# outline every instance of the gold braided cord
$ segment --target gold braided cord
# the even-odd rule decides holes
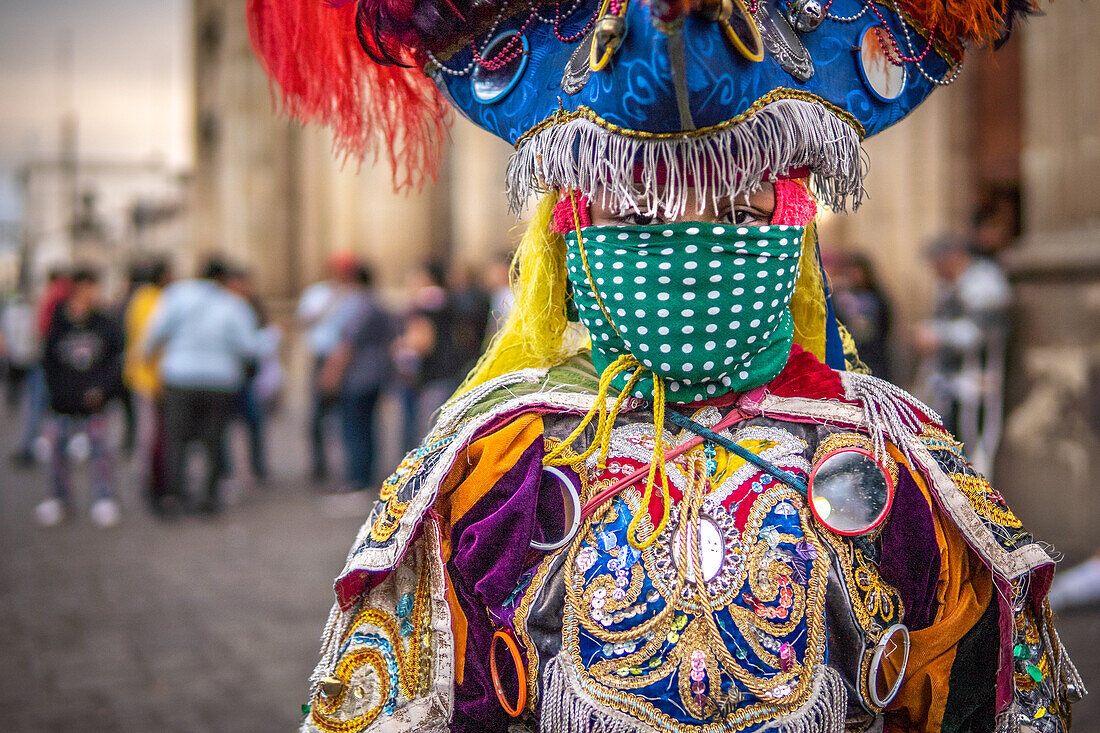
[[[517,139],[513,146],[517,150],[531,137],[545,129],[577,119],[585,119],[621,137],[649,140],[678,140],[705,137],[736,126],[751,117],[767,104],[780,100],[796,100],[812,102],[822,105],[831,113],[855,129],[861,139],[866,136],[866,129],[853,115],[819,96],[808,91],[778,87],[761,97],[742,113],[717,124],[689,131],[662,133],[634,130],[609,122],[589,107],[581,105],[574,111],[555,110],[551,116],[531,128]]]
[[[668,483],[664,458],[663,427],[664,423],[665,401],[663,380],[654,372],[653,377],[653,406],[655,431],[653,456],[650,463],[646,486],[643,496],[642,511],[633,516],[627,528],[627,540],[634,549],[643,550],[652,546],[667,524],[669,518],[671,497],[664,491]],[[637,534],[639,521],[643,515],[648,513],[653,490],[656,484],[661,493],[662,517],[654,531],[644,540],[639,540]]]
[[[603,435],[609,433],[628,394],[626,390],[621,393],[609,413],[607,406],[608,393],[611,388],[613,379],[621,373],[630,369],[636,369],[630,381],[636,384],[636,377],[640,376],[641,368],[636,359],[628,354],[624,354],[606,368],[601,376],[595,403],[570,435],[544,456],[543,464],[549,466],[567,465],[576,460],[585,461],[604,444]],[[573,443],[579,439],[592,420],[598,415],[596,437],[584,452],[575,457],[563,456],[567,449],[572,450]],[[606,454],[601,454],[601,462]]]

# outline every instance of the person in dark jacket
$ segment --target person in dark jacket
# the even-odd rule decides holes
[[[107,424],[104,409],[109,400],[120,393],[123,340],[115,320],[101,310],[98,274],[91,269],[79,269],[73,274],[70,294],[52,313],[44,344],[42,362],[53,418],[50,433],[52,449],[51,467],[53,496],[37,506],[36,519],[44,526],[55,525],[64,519],[70,507],[70,485],[67,459],[71,440],[83,434],[88,442],[93,489],[96,497],[91,508],[91,519],[97,526],[106,527],[117,524],[119,511],[113,496],[113,459],[107,438]]]

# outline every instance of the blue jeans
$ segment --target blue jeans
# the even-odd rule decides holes
[[[55,415],[50,425],[49,434],[52,446],[51,467],[52,488],[53,496],[63,502],[68,502],[70,493],[69,471],[67,449],[70,440],[78,433],[84,432],[89,440],[91,449],[90,462],[91,483],[96,499],[112,498],[113,460],[108,443],[108,425],[104,413],[87,416]]]
[[[49,399],[44,372],[40,364],[35,364],[28,374],[26,382],[26,394],[25,401],[26,409],[23,420],[20,448],[24,452],[33,453],[35,441],[39,438],[42,417],[46,410]]]
[[[371,485],[376,450],[374,434],[374,413],[378,401],[380,390],[376,388],[371,390],[341,393],[339,400],[342,418],[346,466],[346,479],[350,487],[355,490],[364,489]]]

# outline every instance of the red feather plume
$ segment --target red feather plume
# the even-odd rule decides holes
[[[334,132],[334,147],[341,155],[361,160],[369,154],[377,158],[380,145],[390,161],[395,188],[419,187],[427,180],[437,180],[451,109],[432,82],[417,69],[408,49],[401,49],[403,66],[383,66],[372,61],[363,50],[356,29],[356,3],[334,4],[318,0],[247,0],[247,19],[253,48],[271,79],[277,86],[283,112],[302,123],[321,122]]]

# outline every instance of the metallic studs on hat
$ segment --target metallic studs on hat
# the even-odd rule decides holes
[[[603,0],[599,10],[598,19],[593,28],[593,34],[589,52],[589,66],[591,71],[596,72],[603,70],[608,64],[613,56],[621,46],[628,30],[625,17],[630,0]]]
[[[798,35],[783,14],[771,8],[769,3],[759,2],[753,16],[758,24],[763,45],[779,65],[797,81],[804,83],[814,75],[815,71],[813,62],[808,51],[799,39]]]
[[[560,85],[563,92],[569,95],[574,95],[580,92],[587,83],[591,75],[590,57],[595,37],[595,27],[586,33],[570,57],[565,67]]]
[[[800,33],[807,33],[816,30],[822,23],[827,15],[824,5],[818,0],[791,0],[787,10],[787,18],[796,31]]]
[[[590,51],[589,64],[592,71],[599,71],[606,67],[611,58],[621,45],[626,35],[626,23],[625,19],[616,15],[605,15],[598,20],[594,28],[594,36]]]

